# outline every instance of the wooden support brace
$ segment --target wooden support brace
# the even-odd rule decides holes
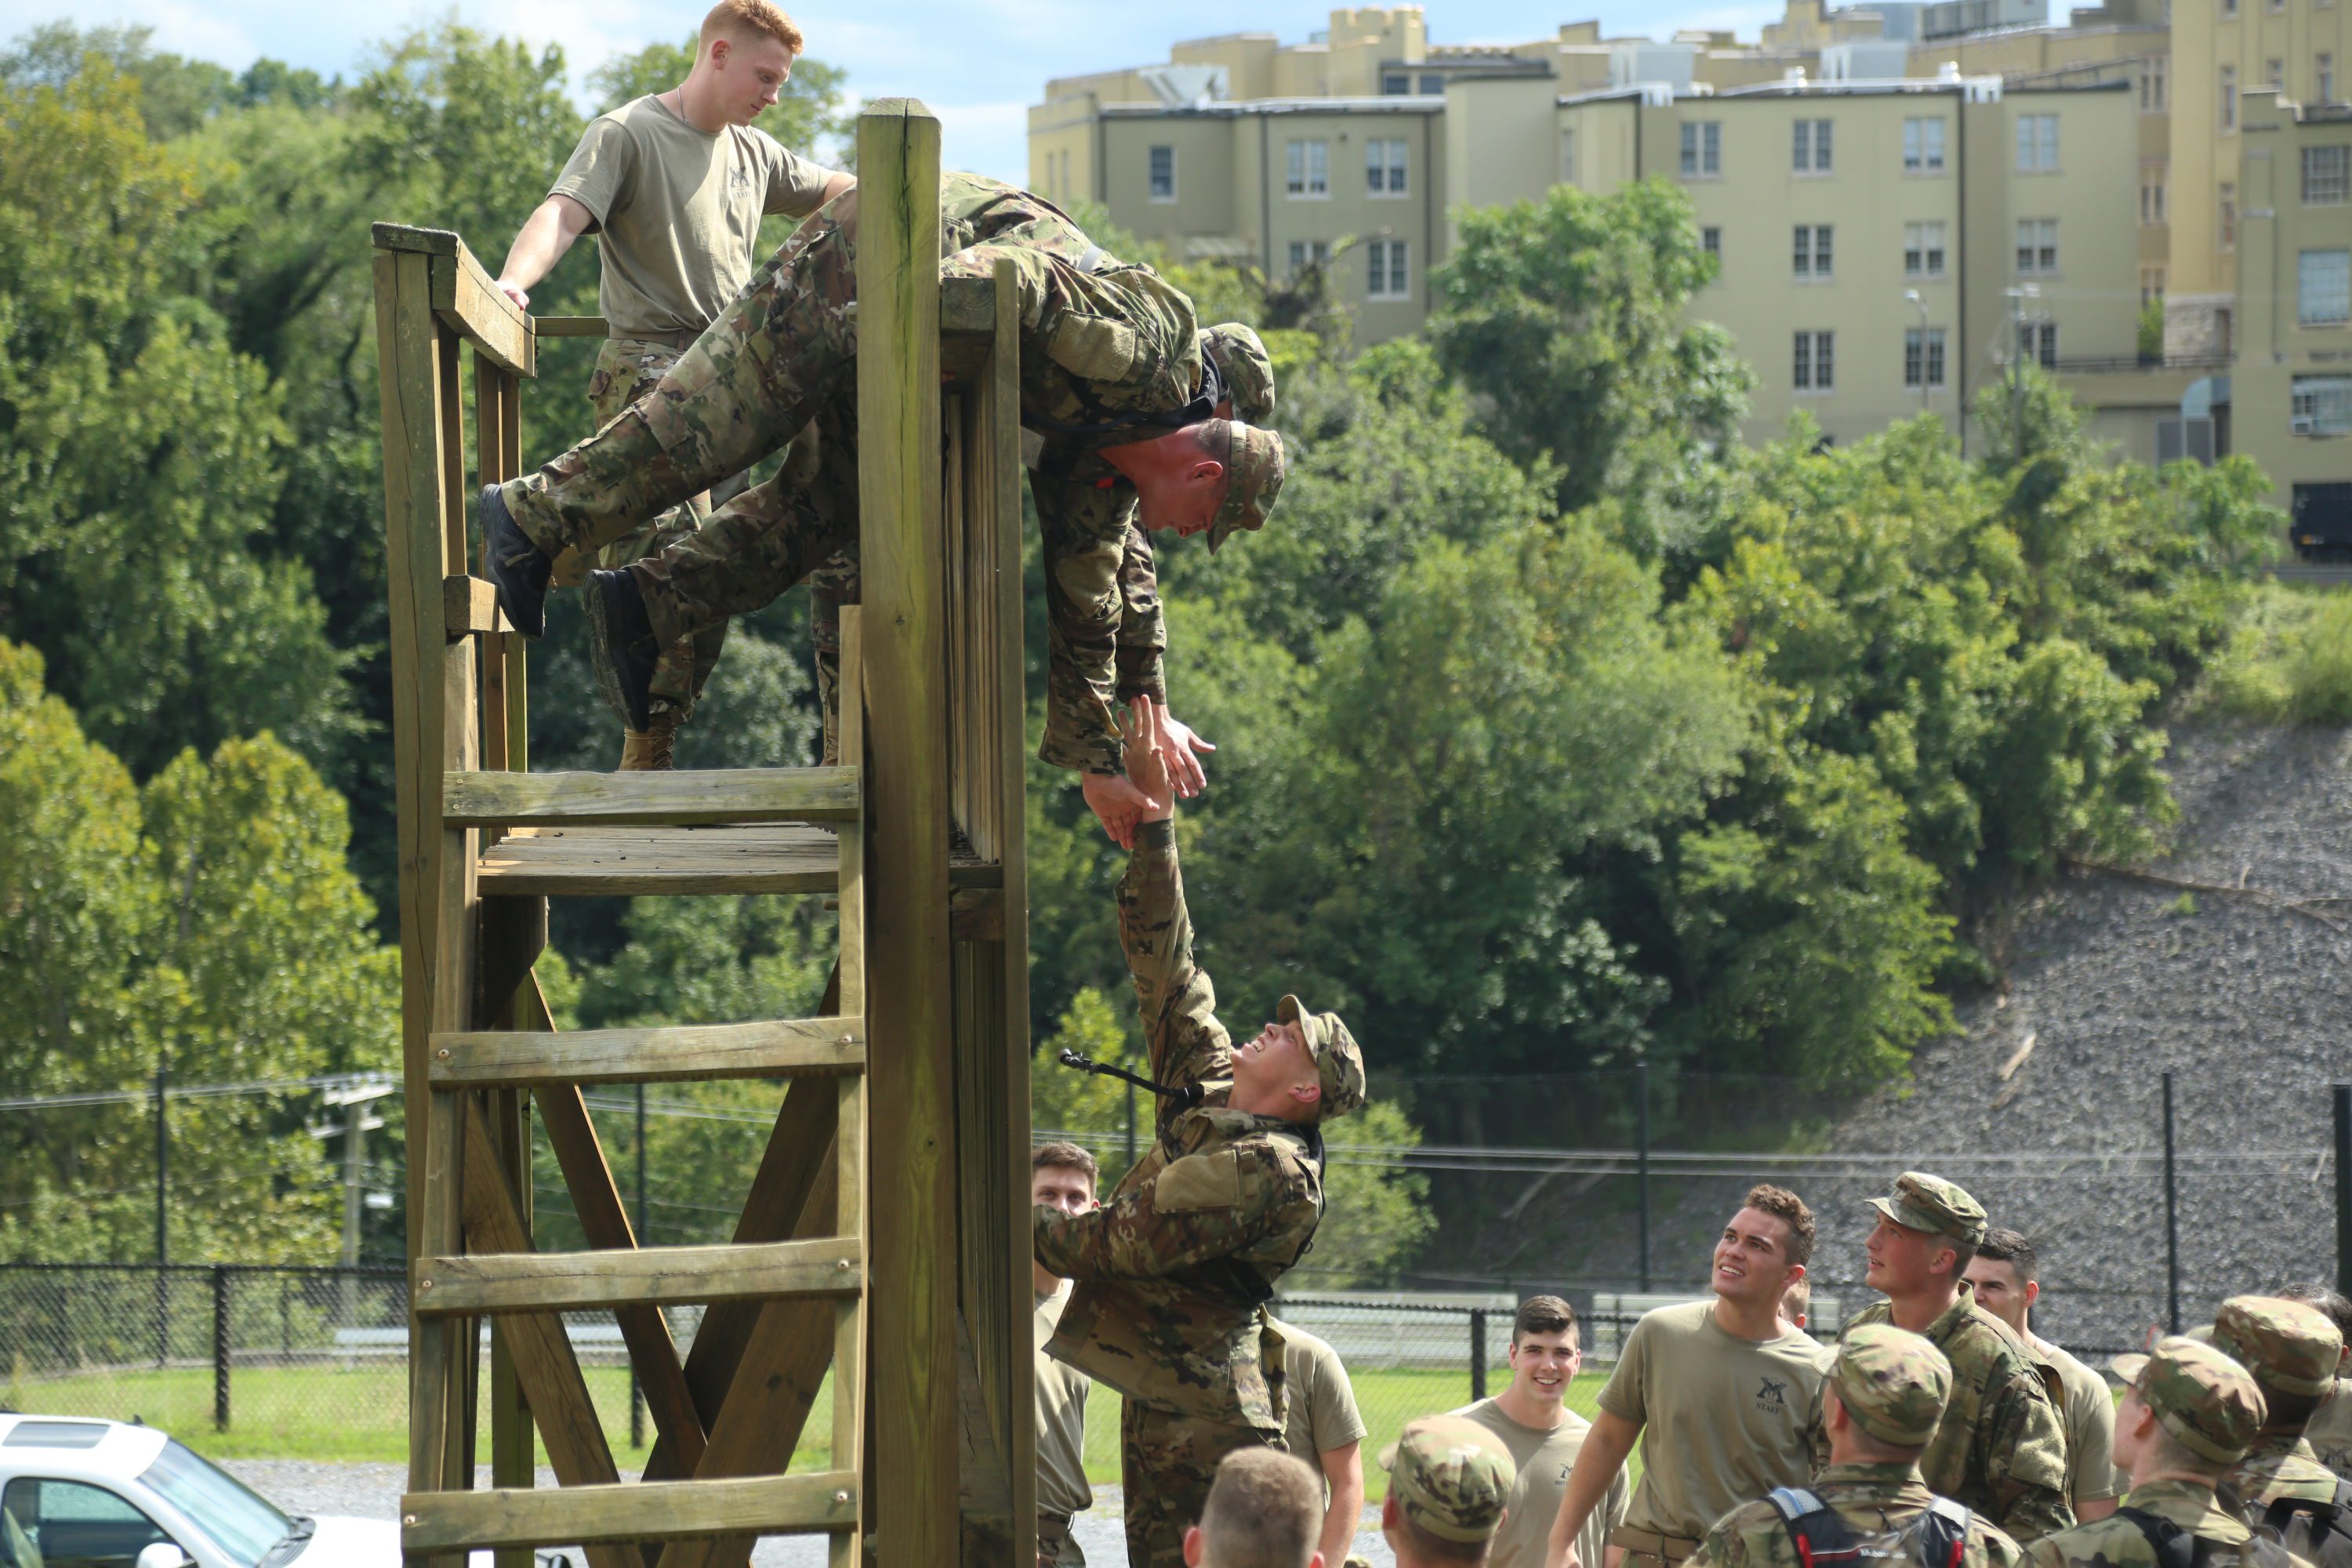
[[[407,1494],[402,1500],[404,1550],[415,1552],[586,1542],[590,1544],[745,1530],[807,1532],[855,1527],[860,1487],[855,1473],[822,1473],[709,1483],[656,1483],[567,1489],[558,1491],[492,1491],[463,1496]]]

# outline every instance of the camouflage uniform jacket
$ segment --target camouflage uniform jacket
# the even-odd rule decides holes
[[[2007,1325],[1975,1305],[1972,1293],[1964,1284],[1959,1300],[1925,1331],[1925,1336],[1943,1352],[1952,1367],[1952,1393],[1935,1436],[1920,1458],[1920,1468],[1931,1489],[1987,1516],[2021,1543],[2074,1522],[2065,1492],[2066,1458],[2063,1425],[2031,1350]],[[1891,1309],[1883,1301],[1864,1310],[1852,1322],[1892,1321]]]
[[[1809,1489],[1862,1536],[1877,1536],[1903,1530],[1927,1510],[1935,1497],[1914,1464],[1853,1463],[1823,1467]],[[1801,1568],[1801,1559],[1786,1521],[1769,1500],[1743,1504],[1717,1521],[1682,1568]],[[2023,1556],[2018,1544],[1981,1516],[1970,1515],[1962,1568],[2018,1568]]]
[[[2326,1503],[2334,1500],[2338,1479],[2318,1458],[2306,1436],[2268,1432],[2260,1436],[2240,1462],[2223,1476],[2223,1488],[2252,1507],[2261,1508],[2285,1499]]]
[[[982,176],[951,173],[942,184],[942,277],[989,277],[1000,258],[1013,263],[1022,321],[1021,409],[1024,428],[1044,439],[1032,482],[1045,538],[1049,617],[1049,713],[1040,757],[1053,764],[1099,773],[1116,772],[1124,757],[1113,710],[1117,700],[1142,692],[1165,700],[1158,651],[1164,644],[1149,546],[1136,527],[1135,489],[1097,455],[1102,448],[1150,438],[1208,389],[1192,301],[1147,266],[1126,266],[1102,253],[1067,215],[1041,196]]]
[[[2321,1406],[2305,1430],[2319,1461],[2343,1479],[2352,1479],[2352,1381],[2338,1378],[2334,1394]]]
[[[1309,1128],[1228,1108],[1232,1041],[1215,1015],[1213,984],[1192,960],[1192,936],[1170,823],[1145,824],[1118,890],[1121,939],[1138,993],[1152,1077],[1168,1086],[1204,1085],[1206,1102],[1193,1109],[1160,1108],[1155,1141],[1099,1209],[1074,1216],[1043,1206],[1034,1209],[1034,1257],[1050,1270],[1077,1281],[1048,1352],[1151,1409],[1280,1434],[1285,1420],[1279,1331],[1260,1308],[1275,1283],[1309,1246],[1324,1206],[1319,1144]]]
[[[2128,1518],[2111,1516],[2047,1535],[2025,1547],[2027,1568],[2159,1568],[2157,1553],[2139,1527]],[[2219,1505],[2212,1489],[2184,1480],[2158,1480],[2132,1491],[2122,1506],[2172,1523],[2194,1536],[2224,1547],[2242,1547],[2253,1538],[2249,1527]]]

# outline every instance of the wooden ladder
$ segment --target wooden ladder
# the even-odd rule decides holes
[[[1011,276],[941,293],[937,277],[938,124],[919,105],[889,100],[862,115],[858,141],[867,197],[860,233],[860,472],[866,610],[843,614],[842,766],[613,774],[528,773],[525,648],[467,562],[471,484],[511,478],[520,468],[520,391],[543,337],[603,331],[601,320],[533,321],[510,306],[455,234],[379,224],[374,237],[385,450],[409,1158],[411,1479],[401,1510],[408,1562],[456,1565],[478,1548],[526,1568],[534,1546],[578,1545],[594,1568],[741,1568],[761,1534],[826,1532],[835,1565],[1033,1561],[1025,886],[1023,878],[1017,337]],[[544,945],[549,896],[830,894],[839,905],[839,958],[819,1016],[774,1022],[558,1033],[530,967]],[[586,1108],[593,1086],[734,1079],[782,1081],[780,1113],[728,1244],[646,1247],[633,1230]],[[641,1480],[622,1479],[562,1316],[612,1312],[658,1434]],[[591,1250],[547,1253],[534,1244],[530,1164],[534,1109]],[[829,1368],[833,1429],[824,1468],[787,1474]],[[474,1490],[483,1326],[489,1325],[489,1489]],[[665,1309],[698,1302],[705,1310],[682,1357]],[[464,352],[472,358],[475,463],[466,461]],[[559,1489],[532,1489],[541,1447]]]

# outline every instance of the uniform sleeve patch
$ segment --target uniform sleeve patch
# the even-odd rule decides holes
[[[1229,1149],[1213,1152],[1185,1156],[1168,1164],[1154,1181],[1154,1209],[1162,1213],[1228,1208],[1239,1204],[1242,1192],[1237,1152]]]

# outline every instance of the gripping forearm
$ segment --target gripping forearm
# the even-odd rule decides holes
[[[583,204],[566,195],[550,195],[532,212],[513,241],[497,281],[527,291],[543,279],[566,252],[593,216]]]
[[[1580,1447],[1547,1543],[1546,1563],[1554,1568],[1562,1563],[1594,1510],[1600,1507],[1639,1436],[1642,1426],[1604,1411],[1599,1412]],[[1585,1564],[1583,1568],[1599,1568],[1598,1564]]]

